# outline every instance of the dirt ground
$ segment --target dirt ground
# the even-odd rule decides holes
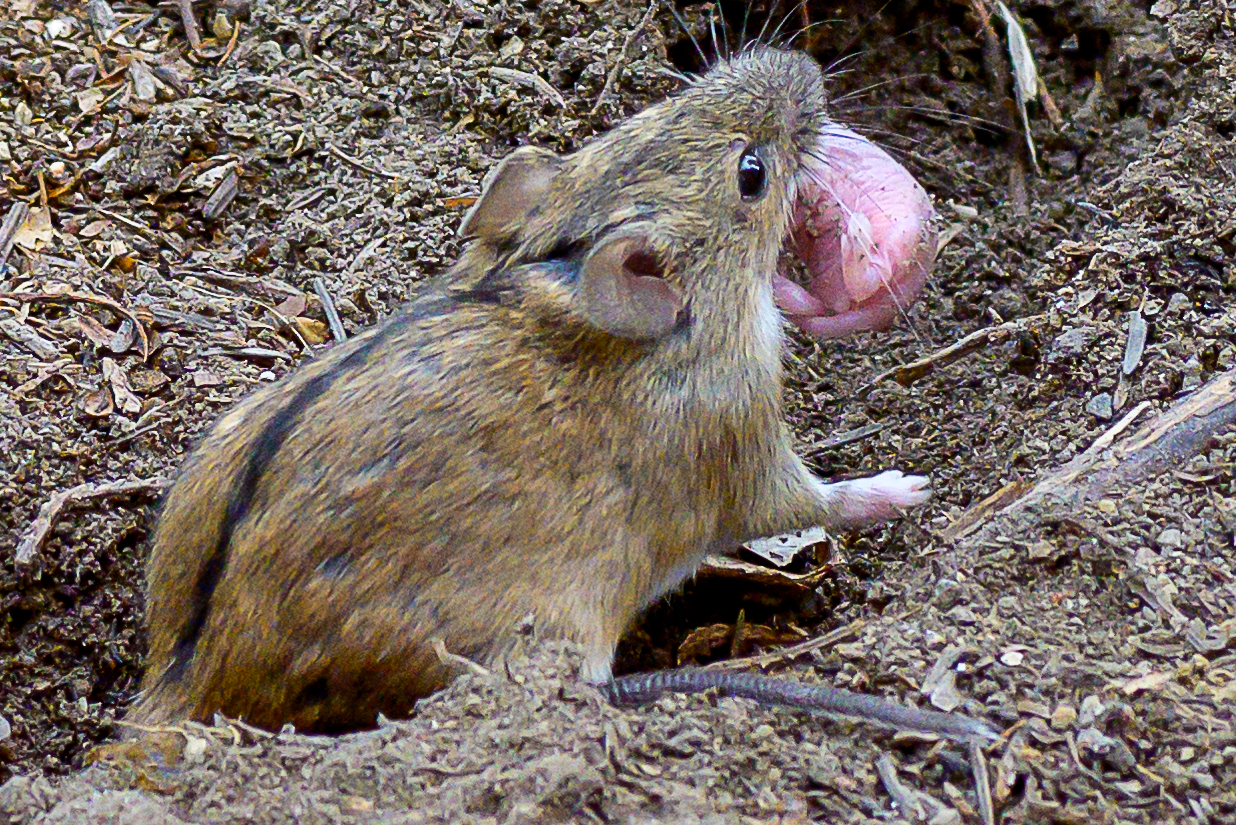
[[[810,584],[710,573],[654,608],[619,650],[620,671],[723,658],[835,630],[835,643],[769,664],[772,672],[982,715],[1009,732],[986,751],[982,784],[965,747],[715,696],[666,699],[642,711],[615,710],[571,677],[572,650],[534,643],[502,673],[467,674],[405,721],[337,739],[261,733],[238,724],[184,727],[169,753],[107,745],[142,674],[142,571],[158,486],[71,501],[41,542],[26,541],[44,505],[75,486],[167,478],[211,421],[259,384],[275,380],[333,340],[315,283],[333,298],[347,334],[371,325],[458,253],[453,231],[485,171],[512,147],[532,141],[565,152],[678,86],[668,67],[697,72],[714,51],[709,20],[742,23],[744,3],[649,8],[626,0],[200,1],[189,32],[176,5],[8,1],[0,13],[0,222],[0,359],[0,782],[0,814],[15,822],[985,822],[989,799],[1000,822],[1236,822],[1236,433],[1222,428],[1191,458],[1154,477],[1114,487],[1067,513],[1022,512],[958,536],[987,496],[1023,487],[1079,455],[1131,411],[1139,416],[1119,438],[1236,364],[1236,29],[1226,0],[1014,0],[1048,98],[1030,108],[1037,172],[1009,107],[1004,27],[961,0],[806,2],[771,15],[833,73],[838,117],[895,152],[935,197],[950,235],[924,297],[894,331],[825,345],[793,337],[787,398],[803,453],[823,477],[858,476],[893,466],[932,475],[935,500],[897,525],[832,538],[831,554],[794,562]],[[987,344],[912,382],[873,379],[988,328]]]

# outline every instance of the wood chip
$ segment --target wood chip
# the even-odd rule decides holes
[[[217,184],[202,209],[202,215],[207,220],[216,220],[223,214],[238,194],[239,175],[235,166],[232,166]]]
[[[8,318],[0,319],[0,330],[9,338],[43,360],[54,360],[60,353],[60,349],[52,342],[37,333],[33,328],[10,317]]]

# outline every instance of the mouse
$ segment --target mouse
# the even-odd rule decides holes
[[[676,679],[612,676],[612,660],[619,637],[648,605],[682,584],[710,553],[731,551],[746,540],[818,525],[844,530],[900,517],[930,497],[929,479],[896,471],[830,483],[815,476],[796,453],[781,403],[786,317],[823,339],[887,326],[921,290],[935,253],[930,198],[890,156],[829,120],[825,76],[806,54],[761,46],[721,61],[670,98],[641,111],[566,156],[530,145],[517,148],[491,169],[458,230],[464,245],[458,260],[385,321],[254,394],[224,415],[184,463],[157,519],[147,571],[148,669],[128,721],[145,726],[223,714],[263,728],[335,733],[374,727],[380,714],[397,719],[453,678],[452,656],[490,665],[508,652],[522,622],[583,651],[581,678],[620,702],[645,702],[661,691],[716,688],[777,701],[795,699],[770,676],[720,683],[710,671],[683,671]],[[878,698],[821,689],[799,705],[935,730],[955,723]],[[794,282],[784,260],[791,253],[804,260],[810,280]]]

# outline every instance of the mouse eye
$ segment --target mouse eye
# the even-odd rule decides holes
[[[740,192],[743,199],[749,201],[757,199],[764,193],[766,186],[766,169],[763,161],[755,149],[749,148],[740,156],[738,171],[738,180]]]

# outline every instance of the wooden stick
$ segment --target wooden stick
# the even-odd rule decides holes
[[[1001,343],[1045,320],[1047,315],[1037,315],[981,329],[966,336],[953,344],[922,359],[890,369],[878,375],[855,392],[855,397],[864,398],[877,385],[891,378],[906,388],[940,367],[946,366],[978,350]]]
[[[1103,498],[1112,488],[1136,484],[1180,466],[1205,448],[1216,434],[1236,423],[1236,368],[1215,377],[1200,389],[1159,414],[1135,433],[1109,449],[1110,440],[1102,435],[1091,447],[1010,500],[1003,500],[998,508],[983,502],[976,507],[988,509],[979,520],[969,519],[965,514],[957,521],[966,523],[962,530],[946,530],[946,538],[975,533],[964,543],[973,547],[993,539],[1000,524],[1018,514],[1032,510],[1042,519],[1051,519],[1061,513],[1075,514],[1086,503]]]
[[[160,492],[166,487],[167,481],[161,477],[98,484],[87,483],[55,493],[40,509],[39,514],[19,540],[14,558],[15,564],[22,566],[29,564],[45,545],[52,529],[68,506],[85,501],[126,496],[138,492]]]

